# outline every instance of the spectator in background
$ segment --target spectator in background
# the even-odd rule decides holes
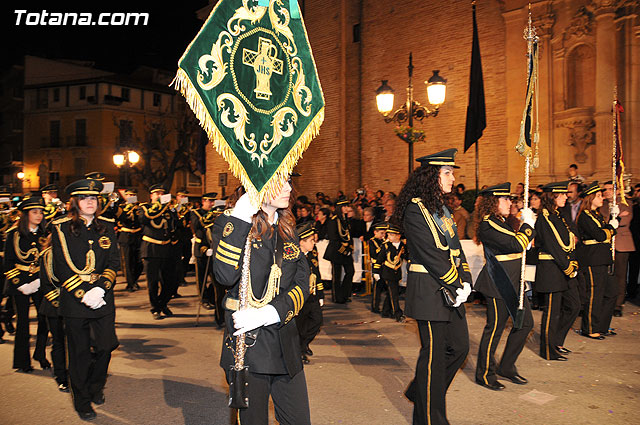
[[[627,299],[635,299],[638,293],[638,279],[640,271],[640,184],[636,184],[632,193],[632,217],[630,225],[630,230],[634,241],[635,251],[630,253],[629,260],[629,281],[627,287]]]
[[[311,208],[308,204],[304,204],[298,207],[298,212],[297,225],[299,225],[314,220],[312,215],[311,212]]]
[[[516,186],[514,194],[515,197],[522,198],[524,193],[524,184],[521,182],[516,185]]]
[[[469,222],[470,216],[469,212],[462,207],[462,196],[458,193],[452,193],[445,197],[448,207],[456,224],[459,239],[469,239],[467,231],[467,227]]]
[[[392,198],[390,197],[385,201],[384,206],[385,214],[384,221],[388,222],[393,214],[395,209],[396,201]]]
[[[370,207],[366,207],[363,211],[363,219],[365,226],[365,233],[362,240],[367,241],[371,239],[374,236],[373,231],[373,224],[375,220],[375,215],[374,208]]]
[[[331,214],[330,210],[327,208],[321,208],[317,215],[315,227],[318,238],[318,240],[328,239],[327,232],[327,220]]]
[[[571,181],[568,186],[567,201],[564,207],[558,209],[558,210],[569,226],[572,232],[577,235],[577,228],[576,221],[579,209],[582,201],[579,195],[581,191],[580,185],[575,181]]]
[[[578,171],[578,166],[574,163],[569,166],[568,171],[568,175],[570,180],[576,182],[581,185],[584,183],[584,177],[579,174]]]
[[[456,185],[456,188],[455,193],[461,196],[462,196],[465,191],[465,187],[464,184],[460,183],[461,184]]]

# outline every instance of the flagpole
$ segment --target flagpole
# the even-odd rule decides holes
[[[617,84],[614,88],[614,95],[612,111],[613,117],[613,127],[612,150],[612,175],[613,195],[612,204],[614,208],[617,206],[617,152],[618,139],[617,104]],[[616,236],[612,235],[612,260],[615,260],[615,248]],[[612,217],[616,219],[616,216]],[[610,214],[611,219],[612,214]]]
[[[479,192],[479,143],[480,142],[476,141],[475,146],[476,146],[475,155],[475,180],[476,194],[480,193]]]

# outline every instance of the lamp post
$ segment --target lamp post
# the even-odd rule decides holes
[[[439,70],[433,70],[433,75],[426,81],[428,102],[433,106],[433,110],[423,106],[414,98],[412,80],[414,67],[412,63],[412,53],[410,53],[408,69],[409,79],[407,90],[407,102],[394,112],[390,114],[393,109],[394,95],[394,90],[387,84],[388,80],[382,80],[382,84],[376,91],[376,99],[379,112],[383,114],[386,123],[394,122],[400,124],[408,121],[408,130],[405,132],[398,132],[398,137],[408,143],[409,152],[408,165],[408,171],[410,175],[413,168],[413,142],[424,139],[424,132],[420,131],[413,131],[414,119],[421,121],[427,117],[438,115],[440,105],[445,102],[446,90],[446,80],[439,75]]]
[[[113,155],[113,162],[124,174],[124,186],[128,187],[130,183],[129,180],[129,168],[133,166],[139,162],[140,158],[139,154],[133,150],[117,150]]]

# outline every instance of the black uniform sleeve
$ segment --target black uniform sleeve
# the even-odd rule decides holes
[[[463,288],[462,280],[458,269],[451,259],[449,247],[445,247],[435,223],[429,222],[430,216],[428,214],[423,214],[419,206],[415,202],[407,205],[405,212],[404,223],[404,233],[413,235],[412,239],[416,242],[410,246],[411,255],[417,262],[425,267],[429,273],[442,285],[449,285],[458,288]],[[460,266],[463,270],[468,267],[464,254],[461,250],[461,262]],[[471,283],[471,276],[469,272],[465,272],[462,278]]]
[[[374,273],[379,275],[385,262],[385,258],[387,254],[387,243],[383,243],[378,253],[375,257],[372,257],[373,274]]]
[[[309,284],[310,274],[308,262],[306,258],[298,248],[299,254],[296,260],[296,266],[295,275],[292,286],[285,292],[279,292],[270,303],[276,310],[280,318],[280,326],[287,324],[293,317],[297,315],[302,308],[306,299],[308,298],[310,291]]]
[[[98,280],[94,283],[94,287],[97,285],[107,292],[113,289],[116,279],[116,273],[120,267],[120,259],[118,243],[112,223],[107,223],[107,227],[106,236],[110,239],[111,243],[108,249],[108,258],[106,267],[102,270]]]
[[[553,223],[549,217],[547,210],[543,210],[538,216],[536,221],[537,239],[542,241],[542,245],[539,245],[541,250],[551,254],[555,263],[566,276],[571,276],[578,268],[578,263],[574,260],[570,260],[566,252],[564,251],[556,237],[557,231]]]
[[[498,223],[495,222],[493,218],[486,218],[480,223],[478,231],[479,237],[482,243],[487,245],[497,254],[505,254],[523,252],[534,238],[536,233],[532,227],[525,223],[522,224],[518,232],[516,232],[506,229]]]
[[[14,228],[12,231],[7,232],[5,244],[4,259],[3,270],[6,280],[6,285],[11,285],[14,289],[31,282],[28,278],[29,274],[27,271],[23,271],[16,268],[16,264],[19,262],[14,249],[14,239],[18,230]],[[4,289],[8,291],[8,288]]]
[[[233,286],[238,283],[241,276],[241,267],[243,256],[243,252],[247,237],[251,228],[251,224],[234,217],[229,216],[222,214],[216,221],[214,232],[214,239],[218,239],[218,244],[215,250],[213,264],[216,281],[225,286]]]
[[[578,230],[581,240],[595,240],[599,242],[611,242],[612,237],[617,233],[609,224],[603,225],[590,213],[585,210],[578,216]]]

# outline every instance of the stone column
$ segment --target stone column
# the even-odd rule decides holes
[[[594,118],[596,126],[596,150],[598,161],[596,165],[596,178],[602,181],[611,180],[612,134],[612,113],[613,91],[616,84],[616,74],[615,70],[616,60],[616,30],[613,0],[599,0],[595,11],[596,27],[596,81],[595,85],[596,97],[595,102],[596,104]]]

